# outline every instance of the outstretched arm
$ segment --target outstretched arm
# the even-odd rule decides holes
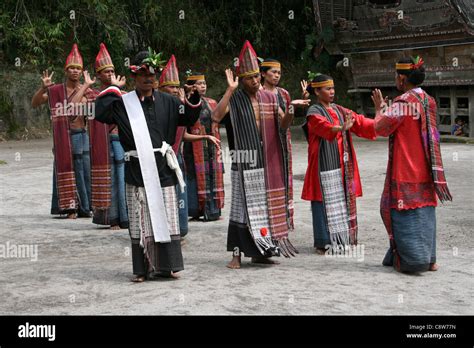
[[[186,131],[183,136],[183,140],[186,142],[192,142],[204,140],[207,140],[211,142],[218,148],[220,148],[220,140],[215,137],[211,135],[201,135],[191,134]]]
[[[334,140],[339,132],[344,132],[350,130],[353,125],[354,121],[350,114],[345,114],[345,122],[341,125],[336,125],[328,121],[324,116],[317,114],[311,114],[307,116],[307,124],[308,128],[318,136],[330,141]]]
[[[288,108],[284,114],[283,110],[279,107],[279,113],[281,118],[280,127],[283,129],[287,129],[291,124],[294,118],[294,111],[295,107],[305,107],[309,106],[311,100],[307,99],[298,99],[291,101],[291,102]]]
[[[351,110],[343,107],[341,107],[343,113],[346,119],[350,118],[352,121],[352,127],[350,128],[353,133],[360,137],[372,140],[376,139],[375,127],[375,123],[373,119],[368,118],[361,114],[358,114]]]

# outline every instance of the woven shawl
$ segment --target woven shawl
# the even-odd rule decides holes
[[[260,116],[260,133],[257,127],[254,111],[250,98],[243,90],[236,91],[230,101],[230,114],[235,142],[235,150],[249,157],[249,150],[254,152],[256,160],[254,164],[247,161],[238,161],[237,166],[243,190],[242,194],[246,207],[247,220],[249,225],[249,229],[258,249],[264,254],[282,254],[287,257],[292,256],[297,252],[288,239],[289,227],[287,217],[287,201],[283,157],[278,124],[278,106],[275,94],[262,90],[257,92]]]

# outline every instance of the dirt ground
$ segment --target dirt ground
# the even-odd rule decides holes
[[[229,270],[225,266],[232,256],[226,249],[226,238],[230,204],[230,170],[225,173],[226,203],[221,220],[216,222],[189,222],[188,245],[183,248],[185,267],[180,280],[153,281],[137,284],[130,282],[131,270],[130,242],[127,230],[112,231],[93,225],[90,219],[66,220],[49,216],[52,182],[52,139],[0,143],[0,220],[0,246],[31,246],[37,248],[37,256],[23,257],[8,255],[0,260],[0,314],[79,315],[125,314],[130,315],[205,315],[209,314],[226,315],[288,315],[439,314],[473,314],[473,277],[474,243],[473,200],[474,145],[442,143],[442,151],[447,177],[454,201],[437,208],[438,260],[441,270],[417,275],[404,275],[380,264],[388,246],[388,239],[379,214],[379,201],[382,190],[387,158],[387,140],[373,142],[357,140],[355,144],[363,186],[364,196],[358,200],[359,241],[364,253],[351,258],[332,258],[314,254],[310,203],[300,199],[307,158],[306,144],[302,141],[294,142],[295,232],[289,237],[301,253],[296,257],[289,259],[280,258],[281,264],[277,266],[251,265],[246,259],[241,270]]]

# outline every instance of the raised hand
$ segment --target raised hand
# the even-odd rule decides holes
[[[118,84],[116,85],[120,88],[123,88],[121,87],[125,86],[126,82],[126,77],[124,76],[119,76],[121,75],[117,76]]]
[[[90,76],[89,72],[86,69],[83,73],[84,77],[84,83],[85,85],[89,86],[93,85],[96,81],[96,78],[92,79]]]
[[[44,70],[41,77],[42,82],[42,86],[44,90],[45,89],[54,84],[52,81],[52,78],[54,74],[54,72],[52,72],[50,76],[48,73],[48,70]]]
[[[184,103],[185,101],[185,92],[183,88],[179,88],[178,91],[178,96],[180,100]]]
[[[111,85],[114,85],[120,87],[124,85],[125,83],[125,77],[122,77],[119,75],[112,74],[111,77]]]
[[[381,110],[387,106],[387,98],[384,99],[384,98],[381,91],[378,89],[374,89],[374,90],[371,97],[376,111],[377,112]]]
[[[308,82],[306,80],[302,80],[300,83],[302,91],[302,98],[305,99],[309,99],[310,95],[310,94],[307,90]]]
[[[234,79],[234,75],[231,69],[226,69],[225,72],[227,80],[227,83],[230,89],[234,90],[238,88],[238,83],[239,79],[237,75]]]

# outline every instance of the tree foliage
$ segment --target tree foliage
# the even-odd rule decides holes
[[[84,58],[85,64],[91,65],[101,41],[105,42],[114,60],[122,60],[149,46],[164,53],[165,59],[174,53],[178,57],[190,57],[195,64],[208,65],[221,58],[236,56],[245,39],[249,39],[262,57],[273,57],[284,60],[299,60],[308,58],[308,48],[314,39],[314,19],[310,0],[279,1],[275,0],[243,0],[238,2],[221,0],[99,0],[65,0],[61,1],[43,0],[36,1],[14,0],[4,0],[0,23],[3,33],[3,49],[5,62],[12,64],[16,58],[20,58],[23,66],[43,68],[62,66],[73,42],[77,42]]]
[[[205,73],[209,86],[208,95],[218,98],[226,88],[223,70],[232,65],[234,57],[238,56],[244,40],[249,39],[259,56],[265,58],[275,58],[282,62],[283,69],[281,85],[297,99],[300,95],[300,80],[306,78],[308,70],[329,74],[338,79],[338,75],[335,68],[337,59],[324,51],[315,59],[314,50],[320,42],[329,42],[335,37],[330,27],[316,36],[312,0],[242,0],[238,1],[214,0],[42,0],[3,0],[0,15],[0,72],[15,83],[12,73],[34,73],[46,69],[55,70],[55,81],[62,79],[62,68],[73,43],[77,43],[84,59],[85,69],[91,71],[101,42],[105,43],[111,55],[118,75],[128,74],[127,68],[136,53],[149,47],[158,52],[163,52],[162,58],[166,60],[175,53],[181,74],[188,69]],[[22,105],[18,95],[10,91],[18,87],[16,83],[9,92],[5,89],[0,93],[9,94],[9,104]],[[22,91],[30,95],[38,87],[34,83],[29,89]],[[0,105],[0,110],[11,110]],[[1,97],[0,104],[6,104]]]

